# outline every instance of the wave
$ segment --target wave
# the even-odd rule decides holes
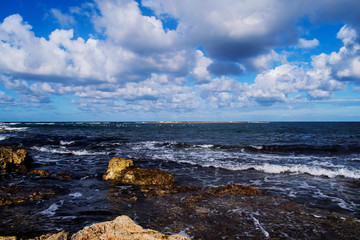
[[[0,141],[4,140],[8,138],[7,136],[0,136]]]
[[[59,154],[69,154],[79,156],[83,156],[90,155],[88,156],[95,155],[108,155],[108,152],[90,152],[84,149],[82,150],[68,150],[65,148],[57,149],[45,147],[39,147],[35,146],[31,149],[41,152],[45,152]]]
[[[5,125],[1,125],[3,126],[0,126],[2,129],[9,131],[25,131],[29,128],[27,127],[10,127]]]
[[[177,161],[175,162],[183,163],[205,167],[212,167],[234,171],[241,171],[254,170],[266,173],[273,174],[284,174],[288,173],[293,174],[306,174],[314,176],[325,177],[331,178],[342,177],[356,179],[360,179],[360,170],[356,169],[350,169],[343,166],[339,166],[328,168],[320,166],[300,164],[284,165],[269,163],[260,164],[252,163],[241,163],[234,161],[225,161],[210,159],[209,160],[197,161],[186,159],[188,160],[175,160],[172,158],[168,158],[169,161]]]
[[[60,145],[70,145],[76,143],[73,141],[65,141],[61,140],[60,143]]]
[[[153,147],[163,147],[179,149],[193,149],[204,148],[218,150],[218,149],[226,151],[255,153],[274,154],[335,154],[339,154],[360,153],[360,147],[358,144],[348,145],[321,145],[299,144],[268,145],[234,144],[212,144],[204,143],[204,144],[184,142],[177,142],[174,141],[170,142],[148,142],[153,144]]]

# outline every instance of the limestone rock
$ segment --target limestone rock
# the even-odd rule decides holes
[[[39,237],[32,238],[30,239],[26,239],[29,240],[67,240],[69,237],[69,233],[63,230],[63,231],[53,234],[53,233],[46,234]]]
[[[4,172],[7,171],[11,171],[15,170],[16,171],[26,171],[30,163],[33,161],[26,150],[21,148],[0,146],[0,171]]]
[[[103,177],[104,180],[112,180],[118,182],[122,184],[135,185],[170,185],[174,183],[174,178],[172,174],[162,170],[158,169],[149,169],[133,168],[133,160],[128,160],[121,158],[112,158],[109,162],[109,166],[106,173]]]
[[[122,174],[125,169],[134,165],[132,160],[127,160],[123,158],[120,158],[114,157],[109,161],[108,168],[108,169],[103,177],[104,180],[114,180],[121,177]]]
[[[123,175],[120,181],[121,181],[122,184],[141,185],[170,185],[174,183],[174,178],[172,174],[162,170],[158,169],[149,169],[133,168],[129,168],[125,170]]]
[[[136,224],[127,216],[118,216],[115,220],[106,222],[99,223],[86,227],[73,235],[70,240],[92,240],[99,239],[108,240],[112,239],[125,240],[136,240],[134,239],[143,240],[156,240],[160,239],[167,240],[185,240],[190,239],[179,235],[166,235],[156,231],[148,229],[144,229],[140,226]]]

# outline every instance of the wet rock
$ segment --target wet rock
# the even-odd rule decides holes
[[[67,173],[60,173],[56,174],[56,177],[63,180],[72,180],[73,178],[71,174]]]
[[[316,239],[357,239],[360,233],[360,221],[348,216],[307,207],[279,197],[261,195],[258,190],[249,186],[233,185],[224,186],[188,192],[187,191],[150,197],[146,198],[147,205],[156,210],[156,215],[152,215],[152,220],[142,226],[162,232],[166,231],[173,232],[184,232],[193,239]]]
[[[122,158],[112,158],[109,162],[109,167],[106,173],[103,177],[104,180],[112,180],[119,183],[129,185],[170,185],[174,183],[174,178],[172,174],[162,170],[158,169],[149,169],[133,168],[133,160],[126,160]]]
[[[110,160],[108,165],[108,169],[103,177],[104,180],[115,180],[121,178],[123,174],[123,171],[127,168],[133,166],[133,161],[131,160],[127,160],[123,158],[119,158],[115,157]]]
[[[46,177],[50,176],[50,175],[49,171],[40,169],[34,169],[32,170],[28,173],[35,175],[41,176],[42,177]]]
[[[0,236],[0,240],[17,240],[17,237],[15,236]]]
[[[177,186],[173,184],[173,185],[156,186],[152,185],[142,186],[140,189],[141,192],[143,192],[145,197],[158,196],[160,196],[170,194],[174,194],[188,192],[197,192],[201,190],[203,190],[203,188],[198,186]]]
[[[185,240],[190,239],[179,235],[166,235],[156,231],[148,229],[144,229],[140,226],[134,223],[129,217],[125,216],[118,216],[115,220],[96,224],[86,227],[73,235],[70,240],[86,240],[99,239],[116,239],[129,240],[133,239],[152,240],[162,239],[175,240]]]
[[[35,240],[67,240],[69,237],[69,233],[63,230],[64,231],[62,231],[58,233],[53,234],[49,234],[43,235],[34,239]],[[31,240],[33,239],[29,239],[27,240]]]
[[[46,197],[47,196],[52,195],[56,194],[54,193],[56,192],[50,189],[40,188],[35,188],[16,186],[6,186],[0,188],[0,206],[5,205],[9,205],[22,203],[28,201],[36,201]]]
[[[158,169],[150,169],[132,168],[128,168],[124,170],[124,174],[122,176],[119,180],[122,184],[139,185],[169,185],[173,184],[174,180],[174,178],[172,174],[162,170]]]
[[[15,147],[1,146],[0,149],[0,171],[4,172],[11,171],[26,171],[33,160],[25,149]]]

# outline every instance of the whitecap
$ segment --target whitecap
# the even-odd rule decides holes
[[[73,192],[75,193],[70,193],[69,196],[75,198],[79,198],[83,196],[82,193],[78,192]]]
[[[74,141],[62,141],[61,139],[60,144],[61,145],[69,145],[74,144]]]
[[[7,136],[0,136],[0,141],[7,139]]]

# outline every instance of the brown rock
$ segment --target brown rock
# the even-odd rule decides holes
[[[17,240],[17,237],[15,236],[0,236],[0,240]]]
[[[177,240],[185,240],[190,239],[179,235],[166,235],[156,231],[147,229],[144,229],[140,226],[136,224],[127,216],[118,216],[115,220],[96,224],[86,227],[73,235],[70,240],[87,240],[104,239],[111,240],[109,239],[128,240],[136,240],[134,239],[143,240],[156,240],[160,239]]]
[[[34,169],[29,172],[29,173],[34,175],[38,175],[42,177],[46,177],[50,176],[50,175],[49,171],[40,169]]]
[[[174,182],[174,178],[172,174],[162,170],[158,169],[149,169],[133,168],[133,160],[128,160],[121,158],[112,158],[109,162],[108,169],[106,173],[103,177],[104,180],[112,180],[118,182],[122,184],[137,185],[170,185]]]
[[[7,171],[26,171],[31,162],[33,161],[26,150],[21,148],[11,147],[6,147],[2,146],[1,148],[0,146],[0,171],[4,172]]]
[[[108,169],[103,177],[104,180],[114,180],[118,178],[121,178],[122,175],[124,170],[129,167],[133,166],[133,161],[131,160],[127,160],[123,158],[119,158],[115,157],[110,160],[108,165]]]
[[[37,237],[30,239],[26,239],[29,240],[67,240],[69,237],[69,233],[63,230],[64,231],[62,231],[58,233],[53,234],[51,233],[43,235],[39,237]]]
[[[172,174],[162,170],[158,169],[149,169],[133,168],[129,168],[125,170],[120,181],[122,184],[139,185],[170,185],[174,183],[174,178]]]

